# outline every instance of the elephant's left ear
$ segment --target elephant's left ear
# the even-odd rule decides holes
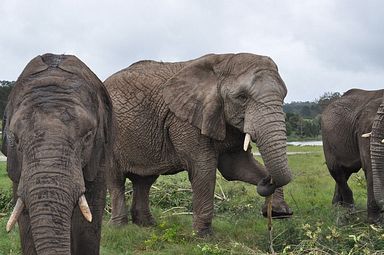
[[[112,102],[107,91],[104,86],[100,83],[98,90],[98,101],[99,99],[98,108],[98,113],[99,121],[91,158],[88,163],[85,167],[84,172],[84,178],[88,181],[94,181],[98,174],[101,168],[108,169],[112,161],[112,147],[114,136],[114,127],[112,113]]]
[[[208,55],[193,61],[182,69],[166,82],[163,91],[163,97],[170,110],[179,118],[187,121],[196,127],[200,129],[202,134],[217,140],[223,140],[226,134],[224,113],[223,110],[223,104],[218,89],[218,85],[219,81],[218,76],[215,72],[214,66],[221,58],[216,55]]]

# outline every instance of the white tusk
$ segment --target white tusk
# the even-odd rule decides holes
[[[244,151],[247,151],[248,149],[251,138],[251,136],[247,133],[246,133],[244,141],[244,143],[243,147]]]
[[[92,214],[89,207],[86,199],[84,194],[79,198],[78,205],[79,203],[79,207],[83,215],[88,222],[92,222]]]
[[[10,232],[16,223],[18,219],[24,208],[24,204],[20,197],[18,198],[14,208],[10,217],[7,223],[6,227],[6,231],[9,232]]]
[[[365,138],[369,138],[371,136],[372,132],[370,132],[368,133],[362,134],[361,137]]]
[[[382,142],[380,143],[384,143],[384,139],[380,141]]]

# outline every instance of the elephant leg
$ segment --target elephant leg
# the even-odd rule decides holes
[[[23,254],[30,255],[34,255],[38,254],[36,252],[35,245],[33,242],[31,224],[27,210],[24,209],[22,213],[21,213],[17,222],[19,226],[19,232],[21,244],[21,249],[23,252]],[[13,192],[14,202],[16,202],[15,198],[17,197],[17,189],[18,185],[17,183],[13,183]]]
[[[334,193],[332,201],[332,204],[335,205],[341,203],[342,203],[343,200],[340,192],[338,184],[336,182],[335,186]]]
[[[353,193],[349,186],[347,182],[350,176],[350,175],[355,171],[344,167],[333,167],[330,171],[331,176],[333,177],[336,182],[335,191],[332,202],[334,205],[339,204],[345,207],[349,208],[353,208],[354,204]]]
[[[368,213],[367,217],[369,223],[377,223],[382,220],[381,217],[381,210],[376,201],[374,197],[373,188],[373,182],[371,170],[368,174],[366,171],[367,189],[367,209]]]
[[[19,232],[21,244],[22,254],[29,255],[35,255],[37,254],[33,241],[31,226],[29,216],[27,210],[24,209],[18,219]],[[13,183],[13,191],[14,197],[17,197],[17,189],[18,185],[15,183]]]
[[[237,180],[256,185],[261,180],[268,175],[268,173],[264,166],[257,161],[249,151],[238,150],[238,151],[227,152],[220,155],[219,157],[218,168],[221,173],[226,180]],[[275,217],[282,218],[291,216],[293,213],[291,209],[285,201],[284,198],[283,188],[277,188],[274,194],[274,198],[272,204],[272,216]],[[262,208],[262,213],[266,218],[267,214],[267,203],[265,202]]]
[[[373,180],[371,163],[371,159],[370,154],[361,153],[362,163],[362,165],[364,172],[367,184],[367,219],[369,223],[377,223],[381,221],[382,221],[381,216],[381,210],[376,201],[374,197],[373,188]]]
[[[71,254],[76,255],[88,254],[91,255],[97,255],[100,253],[101,227],[105,204],[106,188],[105,184],[104,177],[99,176],[94,182],[86,182],[86,190],[87,190],[85,195],[91,211],[92,215],[92,222],[88,222],[84,217],[81,212],[79,206],[75,206],[72,217],[71,236]]]
[[[204,170],[207,166],[199,168],[195,168],[191,171],[189,171],[189,179],[191,183],[193,194],[192,200],[193,210],[193,227],[199,236],[205,236],[213,234],[212,228],[212,224],[214,201],[213,201],[215,185],[216,181],[216,175],[215,166],[212,166],[211,170]]]
[[[126,178],[125,175],[120,172],[116,175],[111,178],[110,176],[109,184],[108,186],[111,198],[112,213],[111,218],[109,222],[109,224],[119,226],[124,225],[128,223],[128,218],[125,200],[125,182]]]
[[[20,236],[21,244],[21,248],[23,252],[22,254],[31,255],[36,255],[37,253],[35,249],[34,243],[33,240],[32,233],[29,216],[26,210],[23,210],[22,214],[19,216],[18,221]]]
[[[132,181],[133,187],[133,197],[131,209],[132,221],[136,224],[142,226],[148,226],[155,225],[155,221],[150,211],[149,204],[149,192],[152,185],[156,180],[159,176],[158,175],[146,176],[141,176],[134,174],[128,174],[128,178]]]

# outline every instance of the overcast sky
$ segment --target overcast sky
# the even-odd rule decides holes
[[[31,58],[46,52],[72,54],[76,55],[83,61],[103,80],[115,72],[139,60],[146,59],[169,61],[175,61],[192,59],[208,53],[247,52],[270,56],[278,65],[280,73],[288,88],[286,102],[314,100],[326,92],[334,91],[343,92],[354,87],[369,89],[377,89],[384,88],[384,1],[380,0],[237,0],[230,1],[222,0],[107,0],[103,1],[89,0],[0,0],[0,80],[15,80]]]

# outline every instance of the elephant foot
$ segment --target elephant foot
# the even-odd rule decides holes
[[[377,224],[383,226],[384,222],[384,219],[382,213],[381,215],[381,210],[377,207],[375,208],[368,208],[368,212],[367,219],[369,224]]]
[[[290,218],[293,214],[293,212],[290,207],[289,207],[285,201],[277,200],[279,201],[273,201],[272,204],[272,217],[278,219],[286,218]],[[265,203],[262,208],[262,215],[265,217],[267,217],[267,211],[268,205],[269,204]]]
[[[211,222],[210,221],[208,222],[198,221],[193,223],[193,228],[195,231],[197,236],[200,237],[205,238],[203,237],[208,237],[213,235],[213,231]]]
[[[124,216],[111,216],[113,217],[109,220],[108,224],[114,226],[118,226],[116,227],[126,225],[128,223],[128,219],[127,215],[122,215]]]
[[[368,215],[367,219],[369,224],[374,224],[382,226],[384,226],[384,221],[383,217],[379,214],[380,215]]]
[[[208,237],[213,235],[213,231],[211,227],[207,228],[198,230],[197,231],[196,233],[198,237],[202,237],[203,238]]]
[[[341,201],[338,201],[334,202],[333,200],[333,206],[340,206],[349,210],[352,212],[355,210],[355,206],[354,203],[349,203]]]
[[[132,210],[131,212],[132,218],[132,222],[137,225],[145,227],[157,225],[155,220],[149,212],[140,212]]]

